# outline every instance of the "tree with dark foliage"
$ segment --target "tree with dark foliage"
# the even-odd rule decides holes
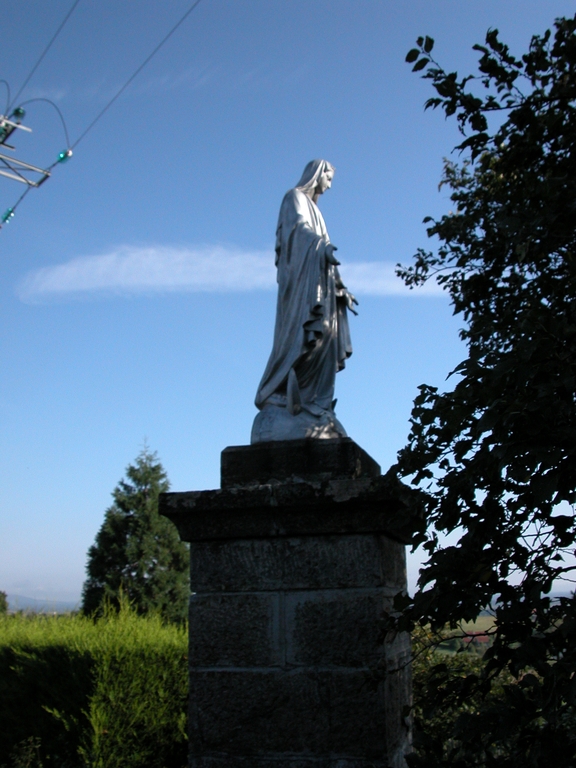
[[[158,495],[170,488],[165,471],[155,455],[144,448],[133,465],[128,466],[126,471],[127,479],[120,482],[113,492],[114,504],[106,511],[104,521],[88,553],[87,578],[83,588],[83,611],[91,614],[99,611],[104,601],[118,604],[120,594],[127,596],[134,608],[142,614],[158,610],[168,621],[182,621],[186,619],[189,588],[189,556],[187,546],[180,541],[175,527],[170,521],[158,514]]]
[[[0,591],[0,614],[4,614],[7,613],[8,609],[8,601],[6,592],[2,591]]]
[[[414,404],[408,445],[399,453],[396,472],[419,487],[427,520],[414,531],[414,546],[422,545],[428,554],[414,598],[398,596],[389,628],[412,630],[417,625],[438,631],[475,618],[489,606],[495,614],[492,642],[479,672],[453,676],[445,665],[434,666],[426,684],[426,698],[429,711],[471,700],[481,701],[473,713],[463,708],[449,739],[439,743],[431,733],[409,759],[412,766],[576,766],[576,600],[572,593],[576,524],[573,506],[576,500],[576,17],[556,19],[554,30],[532,38],[527,54],[516,59],[494,29],[488,32],[485,45],[479,45],[479,73],[460,79],[457,73],[446,72],[432,57],[433,39],[421,37],[406,57],[437,91],[425,105],[455,116],[463,137],[457,160],[446,162],[442,183],[449,186],[455,212],[436,220],[426,218],[428,235],[440,243],[433,253],[419,248],[413,265],[398,272],[412,288],[433,277],[448,291],[455,312],[463,317],[468,356],[453,372],[457,383],[447,393],[423,384]],[[494,679],[508,679],[499,697],[491,695]],[[448,544],[442,536],[452,531]]]

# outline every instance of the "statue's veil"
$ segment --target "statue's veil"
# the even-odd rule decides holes
[[[307,164],[301,177],[295,188],[309,195],[317,186],[319,179],[323,172],[327,170],[335,170],[333,166],[327,161],[320,159],[316,159],[311,161]]]

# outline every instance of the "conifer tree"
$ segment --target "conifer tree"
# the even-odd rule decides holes
[[[174,525],[158,513],[158,495],[170,489],[167,476],[156,455],[144,447],[134,463],[127,467],[126,476],[113,491],[113,505],[106,511],[104,521],[88,553],[87,576],[83,589],[83,611],[90,614],[98,611],[105,600],[117,605],[121,593],[127,596],[136,610],[142,614],[158,610],[168,621],[183,621],[186,617],[189,587],[188,576],[189,557],[187,545],[180,541]]]

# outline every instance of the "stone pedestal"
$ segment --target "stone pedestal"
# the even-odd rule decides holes
[[[177,525],[182,539],[191,543],[190,652],[190,768],[402,768],[410,732],[402,710],[410,702],[409,638],[384,638],[382,619],[396,593],[406,588],[405,549],[413,506],[412,495],[406,487],[380,474],[379,466],[350,439],[278,442],[228,448],[222,454],[222,489],[210,491],[162,494],[159,509]]]

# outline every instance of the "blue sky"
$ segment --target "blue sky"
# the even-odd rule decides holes
[[[421,382],[440,386],[465,353],[447,299],[436,291],[407,292],[392,273],[395,262],[408,263],[417,247],[428,245],[422,219],[451,209],[446,190],[438,191],[442,162],[459,138],[454,124],[422,108],[431,88],[403,60],[419,34],[434,37],[436,58],[449,70],[472,71],[478,55],[470,49],[494,26],[517,54],[525,51],[531,35],[546,30],[557,16],[574,14],[574,1],[543,0],[203,0],[196,10],[44,186],[30,193],[9,225],[0,230],[0,517],[0,590],[38,598],[77,600],[83,583],[86,555],[110,502],[110,493],[145,442],[158,453],[175,490],[213,488],[219,485],[219,452],[227,445],[247,444],[255,411],[253,399],[271,347],[275,306],[273,244],[278,209],[284,192],[295,184],[308,160],[321,156],[337,166],[333,187],[320,201],[331,238],[338,247],[342,276],[360,301],[360,315],[351,319],[354,354],[337,380],[338,415],[350,435],[386,469],[406,439],[411,403]],[[72,143],[190,5],[190,0],[82,0],[20,98],[52,98],[64,114]],[[0,76],[16,91],[72,4],[71,0],[21,0],[4,8],[0,36]],[[66,145],[56,112],[42,101],[29,104],[25,121],[34,133],[17,135],[18,159],[48,166]],[[22,190],[19,184],[0,177],[0,209],[12,205]],[[418,557],[409,566],[413,580]]]

